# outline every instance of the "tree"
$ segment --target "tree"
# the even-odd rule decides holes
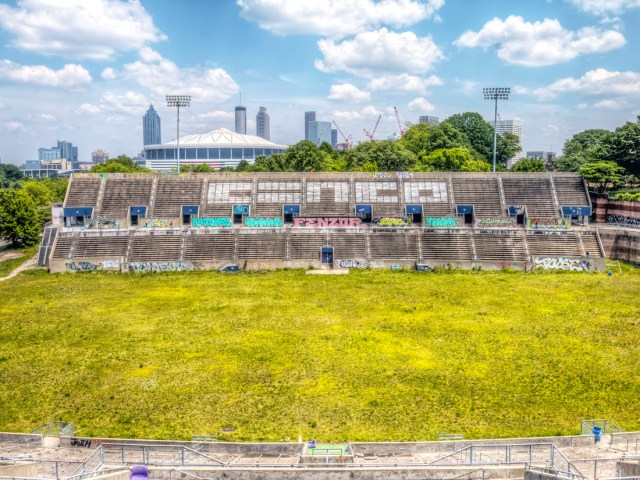
[[[631,175],[640,176],[640,114],[635,123],[629,121],[623,126],[616,129],[612,136],[609,150],[611,159],[626,169]]]
[[[93,166],[91,170],[92,173],[138,173],[151,172],[151,170],[139,166],[129,157],[125,155],[119,155],[118,157],[110,159],[108,161]]]
[[[38,242],[38,238],[41,226],[36,209],[33,201],[27,192],[23,190],[2,190],[0,193],[0,236],[10,240],[14,246],[19,247],[32,245]]]
[[[613,133],[607,130],[599,129],[590,129],[576,134],[570,139],[566,141],[563,150],[563,155],[556,158],[553,164],[554,168],[558,171],[578,172],[585,164],[595,162],[608,160],[610,157],[611,144]]]
[[[506,166],[508,160],[514,157],[521,149],[519,137],[516,135],[508,132],[503,134],[498,135],[497,139],[496,154],[496,165],[500,164],[501,165]]]
[[[444,121],[450,124],[466,136],[472,148],[481,154],[482,160],[491,161],[493,154],[493,140],[494,132],[493,128],[479,113],[473,112],[464,112],[466,113],[452,115]]]
[[[377,167],[380,171],[407,171],[413,168],[417,161],[417,157],[400,142],[387,140],[376,142],[368,142],[362,143],[352,149],[345,152],[344,156],[348,171],[363,171],[362,168],[366,168],[366,171],[377,171],[372,169]]]
[[[0,172],[4,172],[4,177],[11,182],[19,181],[24,178],[22,173],[19,168],[15,165],[11,164],[0,164]]]
[[[582,168],[580,172],[587,182],[594,184],[596,191],[601,193],[607,191],[610,185],[613,188],[621,182],[621,176],[625,169],[615,163],[610,161],[601,161],[599,162],[587,163]]]
[[[481,164],[482,162],[475,161],[468,148],[458,147],[453,148],[439,149],[432,152],[428,155],[421,157],[415,169],[419,171],[476,171],[479,167],[481,172],[485,168]],[[467,169],[471,170],[463,170],[463,166]]]
[[[180,164],[180,173],[187,173],[191,172],[198,173],[212,173],[216,170],[206,164],[200,164],[196,165],[188,164]]]
[[[410,127],[402,138],[398,143],[411,152],[418,156],[423,156],[428,155],[436,150],[460,147],[465,147],[471,151],[471,146],[467,137],[450,123],[444,122],[434,126],[424,123],[417,124]]]
[[[308,140],[303,140],[288,148],[285,153],[286,161],[292,170],[298,172],[318,172],[325,171],[329,160],[331,156],[324,149],[320,149],[316,144]],[[332,148],[327,143],[328,149]]]
[[[547,170],[543,161],[537,158],[527,158],[519,161],[513,165],[511,171],[516,172],[543,172]]]

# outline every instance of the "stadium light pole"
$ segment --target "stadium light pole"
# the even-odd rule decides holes
[[[484,100],[492,100],[495,102],[494,123],[494,131],[493,154],[493,171],[495,174],[496,168],[497,139],[497,104],[498,100],[508,100],[510,92],[510,87],[493,87],[491,88],[483,88]]]
[[[176,153],[177,165],[177,173],[180,174],[180,160],[179,156],[180,152],[179,147],[179,117],[180,107],[190,107],[191,95],[166,95],[166,101],[168,107],[177,107],[177,135],[176,139],[177,145]]]

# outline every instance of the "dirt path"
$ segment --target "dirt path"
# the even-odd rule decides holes
[[[35,267],[37,260],[37,254],[31,258],[26,261],[11,272],[7,276],[0,278],[0,282],[3,281],[8,280],[14,277],[19,273],[24,270]]]

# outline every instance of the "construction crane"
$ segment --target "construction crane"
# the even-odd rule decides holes
[[[400,135],[402,137],[406,131],[406,128],[403,128],[401,123],[398,111],[396,107],[394,105],[393,109],[394,107],[395,114],[399,129]]]
[[[351,148],[352,144],[351,143],[352,135],[346,136],[340,128],[335,121],[331,120],[335,126],[337,130],[343,138],[345,142],[335,145],[338,147],[342,147],[343,150],[347,150]]]
[[[374,141],[374,136],[380,121],[382,115],[379,115],[379,116],[374,127],[372,132],[370,132],[367,130],[363,128],[363,130],[365,134],[369,139],[370,143]]]

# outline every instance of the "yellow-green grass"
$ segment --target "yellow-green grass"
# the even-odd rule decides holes
[[[434,440],[438,432],[463,433],[467,438],[509,437],[579,433],[580,419],[610,418],[627,430],[640,430],[640,270],[630,270],[620,274],[477,272],[418,273],[383,271],[353,271],[349,276],[316,276],[293,270],[255,273],[189,272],[127,275],[103,273],[49,275],[42,271],[30,271],[0,285],[0,431],[28,431],[47,420],[74,421],[79,435],[187,439],[194,435],[216,435],[225,440],[279,441],[315,438],[324,441]]]

